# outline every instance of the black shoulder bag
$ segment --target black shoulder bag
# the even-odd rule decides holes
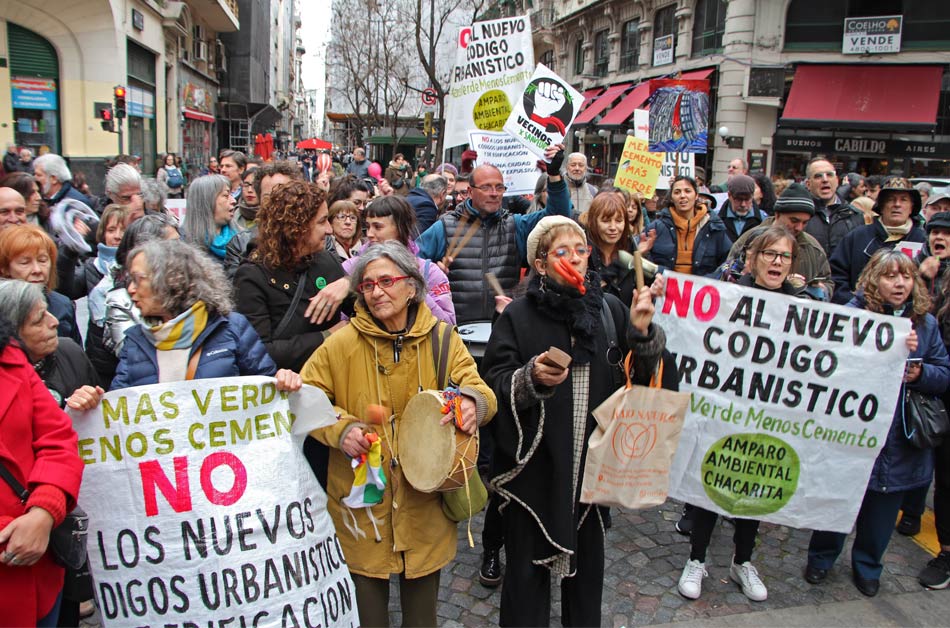
[[[939,445],[950,432],[950,418],[943,402],[940,398],[931,396],[912,389],[906,388],[902,408],[902,414],[903,426],[906,438],[916,447],[922,449],[932,449]]]
[[[85,564],[87,557],[86,545],[88,528],[88,516],[80,507],[76,506],[73,511],[68,514],[62,523],[51,531],[48,549],[60,565],[73,570],[78,570]],[[0,476],[11,487],[22,503],[26,504],[31,492],[21,485],[1,461],[0,463]]]

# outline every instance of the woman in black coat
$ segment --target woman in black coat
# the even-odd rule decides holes
[[[548,625],[550,621],[550,573],[561,574],[562,625],[600,625],[604,559],[604,509],[580,503],[579,498],[588,439],[596,424],[591,412],[616,390],[623,380],[620,361],[629,349],[636,355],[634,378],[641,383],[648,382],[666,343],[662,330],[651,323],[653,311],[649,289],[639,290],[632,312],[614,296],[603,294],[597,273],[587,272],[589,251],[584,231],[569,218],[552,216],[541,220],[528,237],[528,259],[534,272],[525,295],[509,304],[494,325],[481,370],[499,399],[491,482],[502,501],[507,562],[502,591],[500,625]],[[548,347],[555,346],[573,357],[566,370],[547,363]],[[573,269],[562,272],[583,278],[584,295],[554,268],[566,263]],[[677,378],[671,360],[664,370],[671,380]]]
[[[291,181],[276,188],[267,196],[257,217],[258,231],[256,246],[248,259],[238,269],[234,277],[237,310],[247,318],[257,332],[278,369],[300,370],[311,355],[333,331],[346,324],[338,311],[320,323],[315,322],[322,312],[317,298],[323,289],[346,275],[336,256],[325,250],[326,237],[332,233],[325,192],[315,184],[299,181]],[[326,488],[328,449],[316,440],[308,437],[304,445],[304,452],[320,484]],[[353,301],[349,298],[342,306],[343,313],[353,315]]]

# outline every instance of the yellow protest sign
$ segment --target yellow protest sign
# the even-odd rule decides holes
[[[615,176],[614,186],[632,193],[637,193],[646,198],[653,197],[663,161],[663,155],[659,153],[650,153],[648,149],[648,142],[633,136],[627,136],[619,162],[618,170]]]

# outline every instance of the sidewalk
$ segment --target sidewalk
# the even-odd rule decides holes
[[[613,528],[608,532],[602,624],[614,628],[675,623],[676,628],[715,626],[734,628],[745,626],[950,626],[950,591],[928,591],[921,588],[915,577],[932,556],[911,539],[894,533],[886,557],[879,596],[870,600],[859,593],[850,581],[849,544],[823,586],[811,586],[802,578],[810,532],[762,523],[753,562],[769,590],[768,601],[751,603],[729,579],[728,569],[732,554],[732,525],[726,522],[718,524],[709,551],[702,598],[695,601],[684,599],[675,587],[690,550],[687,538],[676,533],[672,525],[679,518],[680,506],[671,501],[661,507],[639,512],[613,511]],[[488,589],[477,583],[482,549],[468,549],[464,526],[459,527],[458,558],[442,571],[438,611],[441,625],[449,627],[498,625],[500,589]],[[391,623],[395,626],[402,624],[395,581],[391,593]],[[560,626],[559,588],[553,585],[552,626]],[[473,522],[473,534],[478,545],[482,520],[481,514]],[[100,626],[96,620],[82,624],[88,628]]]

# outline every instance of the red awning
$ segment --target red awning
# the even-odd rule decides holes
[[[183,110],[183,114],[185,118],[193,119],[195,120],[212,123],[215,122],[215,116],[196,110],[185,107]]]
[[[798,65],[781,120],[783,126],[844,129],[931,129],[935,124],[944,66],[930,65]]]
[[[582,112],[593,103],[598,95],[602,92],[604,88],[600,87],[590,89],[586,90],[583,94],[584,99],[581,107],[580,112]]]
[[[578,115],[574,122],[575,126],[588,124],[598,115],[610,106],[618,96],[626,90],[631,84],[629,83],[623,83],[610,86],[606,90],[596,101],[591,104]]]
[[[626,125],[636,109],[641,107],[647,100],[650,94],[649,81],[644,81],[631,90],[626,96],[601,119],[598,126],[621,126]],[[683,73],[680,79],[685,80],[700,80],[705,79],[712,73],[713,69],[705,69]]]

